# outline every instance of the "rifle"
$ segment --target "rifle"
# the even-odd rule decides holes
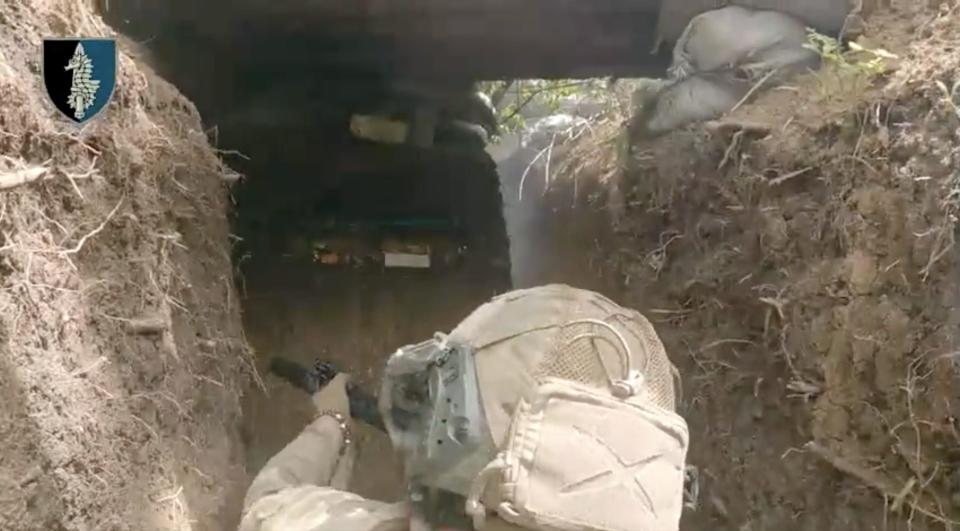
[[[316,360],[312,367],[308,368],[294,361],[279,357],[273,357],[270,362],[269,371],[299,389],[311,395],[319,391],[332,381],[340,371],[330,362]],[[348,397],[351,416],[373,427],[385,432],[385,425],[379,411],[376,397],[364,391],[352,383],[348,383],[346,391]]]

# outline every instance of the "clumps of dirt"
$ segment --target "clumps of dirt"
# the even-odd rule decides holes
[[[240,415],[239,395],[252,366],[240,322],[229,257],[224,168],[205,137],[196,109],[168,84],[121,52],[117,87],[108,109],[80,131],[64,121],[47,101],[41,77],[41,41],[51,35],[109,36],[113,34],[85,2],[61,0],[4,0],[0,6],[0,179],[10,185],[15,174],[25,182],[0,190],[0,491],[0,529],[219,529],[231,527],[246,480],[238,434]]]
[[[893,72],[875,81],[869,90],[824,100],[817,76],[799,81],[787,91],[773,91],[719,123],[682,130],[634,148],[628,170],[620,174],[620,205],[613,218],[617,235],[604,246],[608,269],[622,278],[620,300],[651,317],[684,377],[683,412],[691,427],[689,463],[699,468],[701,495],[698,506],[684,515],[685,529],[952,529],[960,520],[960,360],[958,356],[960,253],[955,245],[960,188],[960,7],[914,13],[905,2],[870,20],[869,37],[901,58]],[[570,175],[588,181],[609,171],[589,166]]]

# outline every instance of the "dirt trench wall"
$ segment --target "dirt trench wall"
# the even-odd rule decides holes
[[[239,393],[250,365],[231,274],[223,167],[206,140],[196,109],[173,88],[121,52],[116,93],[107,111],[80,131],[62,121],[46,100],[41,78],[40,47],[43,37],[112,35],[84,3],[58,0],[4,0],[0,2],[0,178],[25,170],[40,178],[0,193],[0,529],[47,530],[128,529],[219,529],[231,526],[246,479],[238,443]]]
[[[682,413],[689,421],[692,443],[688,462],[698,467],[701,487],[698,508],[684,512],[683,529],[753,530],[946,529],[960,518],[960,361],[957,356],[960,285],[960,253],[955,244],[960,188],[960,57],[959,8],[914,13],[912,5],[898,1],[894,10],[873,17],[868,34],[875,44],[901,55],[894,72],[858,90],[831,89],[824,74],[798,80],[788,89],[771,92],[725,119],[767,128],[767,135],[697,126],[633,146],[633,156],[614,196],[616,237],[605,245],[608,266],[622,281],[618,299],[651,317],[684,377]],[[585,172],[595,178],[608,170],[595,167]]]

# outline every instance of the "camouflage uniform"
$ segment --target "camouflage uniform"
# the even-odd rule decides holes
[[[486,422],[499,453],[473,482],[465,508],[476,528],[491,531],[524,530],[611,531],[676,531],[682,504],[683,470],[688,440],[686,424],[675,413],[674,371],[651,324],[639,313],[621,307],[598,294],[561,285],[552,285],[502,294],[473,312],[448,337],[472,346]],[[273,530],[388,531],[409,529],[407,506],[366,500],[342,490],[348,482],[353,455],[349,447],[339,456],[347,431],[331,416],[321,416],[264,467],[251,486],[245,503],[241,531]],[[340,376],[314,397],[319,410],[348,413],[344,376]]]
[[[407,513],[404,504],[390,504],[364,499],[345,490],[350,478],[355,454],[352,444],[343,444],[347,431],[341,429],[340,422],[329,414],[321,414],[294,440],[270,460],[258,474],[248,489],[240,531],[375,531],[406,530]],[[347,375],[340,374],[312,398],[318,411],[349,416],[349,407],[346,392]],[[346,450],[340,455],[341,448]]]

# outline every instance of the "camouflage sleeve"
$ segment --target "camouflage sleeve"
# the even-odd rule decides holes
[[[244,503],[245,512],[262,498],[291,487],[310,486],[345,488],[349,480],[354,455],[351,447],[342,457],[340,451],[343,436],[336,420],[328,415],[315,420],[302,431],[299,436],[273,457],[267,463],[254,479],[248,490]]]
[[[327,487],[301,486],[288,488],[257,500],[244,515],[238,531],[295,530],[326,531],[407,531],[409,527],[409,517],[406,505],[401,503],[392,504],[366,499],[351,493]]]
[[[372,529],[387,531],[406,529],[408,511],[405,504],[391,504],[366,499],[345,490],[350,479],[354,456],[351,445],[341,458],[339,453],[343,436],[336,420],[323,415],[304,429],[302,433],[269,461],[254,479],[247,493],[239,531],[256,531],[282,529],[309,529],[315,531],[341,531],[357,529]]]

